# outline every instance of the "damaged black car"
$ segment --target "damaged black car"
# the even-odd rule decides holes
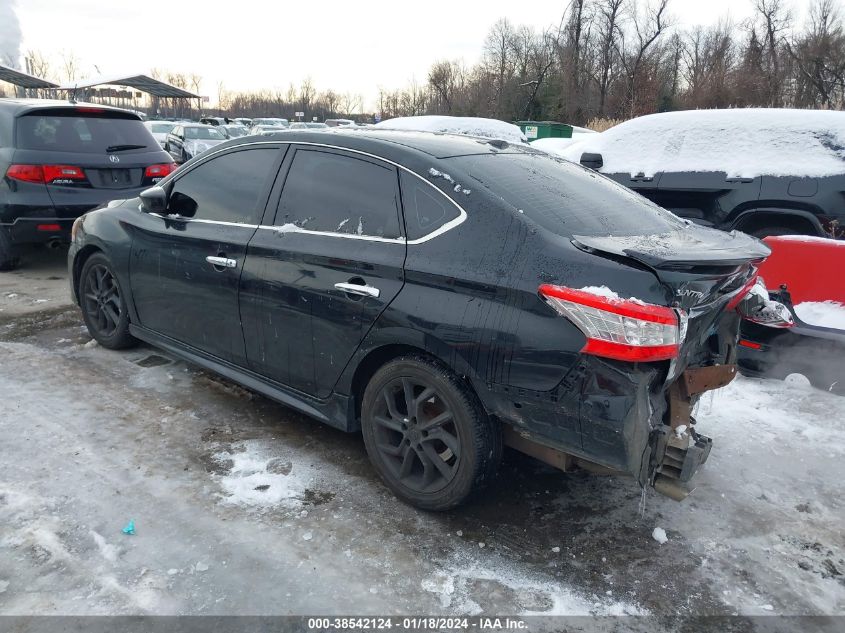
[[[299,133],[229,141],[196,158],[138,197],[87,214],[75,224],[69,262],[73,291],[92,336],[108,349],[146,342],[345,431],[361,433],[374,468],[399,497],[423,509],[444,510],[464,502],[493,479],[505,444],[566,470],[579,466],[629,474],[638,482],[680,500],[690,492],[692,477],[710,453],[711,440],[699,432],[691,411],[702,392],[727,384],[734,376],[739,320],[756,278],[756,264],[770,253],[764,243],[740,233],[728,234],[686,222],[599,174],[523,146],[500,141],[442,135],[367,130]]]

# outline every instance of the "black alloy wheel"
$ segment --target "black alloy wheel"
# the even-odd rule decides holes
[[[91,256],[84,265],[80,279],[79,297],[85,323],[92,337],[105,347],[112,349],[125,348],[135,343],[135,339],[129,334],[129,323],[127,307],[118,281],[106,257],[101,252]]]
[[[445,510],[461,504],[493,478],[501,456],[501,435],[495,421],[489,418],[472,390],[441,364],[430,358],[414,355],[399,358],[389,362],[376,372],[365,389],[361,412],[362,428],[366,446],[371,461],[387,485],[401,498],[418,507],[429,510]]]

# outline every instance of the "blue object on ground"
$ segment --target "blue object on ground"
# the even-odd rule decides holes
[[[131,535],[135,535],[135,525],[133,520],[130,520],[126,527],[124,527],[122,531],[124,534]]]

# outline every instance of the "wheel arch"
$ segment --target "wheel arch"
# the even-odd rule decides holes
[[[730,224],[730,228],[745,231],[771,226],[785,226],[805,231],[810,235],[825,236],[825,232],[817,216],[809,211],[801,209],[790,209],[774,207],[757,207],[744,210],[735,216]]]
[[[377,335],[378,341],[365,341],[366,345],[362,345],[355,362],[350,364],[338,382],[335,390],[350,395],[350,405],[349,412],[352,417],[351,423],[354,428],[359,428],[360,410],[364,389],[378,369],[395,358],[410,354],[417,354],[431,358],[451,371],[461,379],[487,409],[479,391],[479,378],[466,361],[444,342],[431,335],[402,329],[391,333],[381,332]]]
[[[78,304],[80,303],[79,296],[79,286],[82,269],[89,258],[96,253],[104,253],[103,249],[94,244],[87,244],[81,248],[74,257],[71,270],[73,299]]]

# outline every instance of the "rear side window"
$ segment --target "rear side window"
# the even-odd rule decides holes
[[[412,240],[420,238],[431,233],[447,222],[457,218],[460,214],[457,208],[441,193],[426,182],[421,181],[418,177],[402,172],[400,176],[406,231],[408,239]]]
[[[276,225],[293,224],[305,230],[387,238],[400,237],[397,197],[397,178],[395,169],[345,155],[315,150],[298,149],[287,176],[276,216]]]
[[[60,111],[38,111],[18,118],[16,125],[16,147],[20,149],[85,153],[105,153],[116,151],[123,153],[143,152],[158,147],[150,133],[140,120],[83,114],[75,110]]]
[[[446,159],[467,172],[475,181],[546,229],[562,236],[652,235],[667,232],[683,225],[682,220],[630,190],[596,173],[569,162],[542,154],[525,153],[503,154],[499,153],[458,157]]]
[[[196,167],[175,181],[169,197],[169,212],[194,219],[251,224],[258,224],[260,217],[259,198],[269,185],[269,181],[279,150],[266,148],[244,150],[218,156]]]

